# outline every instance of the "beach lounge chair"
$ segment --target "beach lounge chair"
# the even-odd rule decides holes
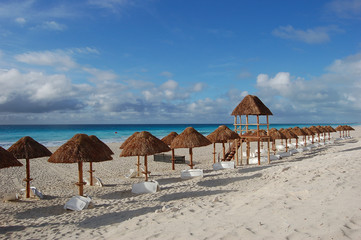
[[[140,183],[136,183],[132,185],[132,193],[139,194],[150,193],[154,193],[160,190],[160,187],[158,182],[153,180],[153,181],[142,182]]]
[[[86,196],[87,197],[81,196],[74,196],[65,204],[64,208],[65,210],[80,211],[84,209],[84,208],[88,208],[88,207],[91,202],[91,198]]]

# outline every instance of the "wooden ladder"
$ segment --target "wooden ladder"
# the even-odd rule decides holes
[[[222,161],[231,161],[233,158],[236,152],[236,147],[233,145],[235,145],[233,141],[230,147],[226,153],[225,155],[225,159]],[[241,145],[241,141],[237,141],[238,145],[237,143],[237,150]]]

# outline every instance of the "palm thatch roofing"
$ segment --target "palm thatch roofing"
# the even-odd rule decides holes
[[[142,156],[153,155],[157,153],[166,152],[171,150],[168,146],[168,145],[163,142],[159,139],[154,136],[150,133],[146,131],[144,131],[137,134],[136,135],[123,149],[120,155],[121,157],[134,156]]]
[[[247,95],[238,105],[233,111],[231,115],[237,116],[240,115],[273,115],[272,113],[257,96],[251,95]]]
[[[304,130],[307,134],[308,135],[315,135],[315,133],[308,128],[307,127],[303,127],[302,130]]]
[[[278,129],[273,128],[269,130],[269,136],[270,136],[272,140],[281,139],[287,139],[287,138],[282,132],[277,130]]]
[[[139,134],[139,132],[135,132],[125,140],[120,147],[120,149],[122,149],[131,141],[132,141],[133,138],[138,134]]]
[[[166,136],[161,139],[161,141],[162,141],[168,145],[171,145],[171,143],[176,136],[177,138],[178,134],[176,132],[172,132],[170,133]]]
[[[11,153],[18,159],[24,159],[28,158],[29,159],[51,156],[52,154],[46,147],[36,141],[32,138],[28,136],[25,136],[12,145],[8,150]]]
[[[109,145],[107,145],[97,137],[95,135],[91,135],[88,137],[92,140],[97,144],[99,144],[100,147],[104,150],[107,155],[112,155],[114,154],[112,150],[107,146]]]
[[[348,125],[347,126],[346,124],[345,129],[351,131],[349,130],[353,131],[355,130],[355,129]]]
[[[316,126],[312,126],[308,128],[314,133],[317,134],[322,133]]]
[[[220,126],[206,137],[210,142],[215,143],[224,143],[228,141],[228,140],[232,140],[240,138],[238,134],[226,126],[224,125],[222,125]]]
[[[330,126],[326,126],[326,127],[329,131],[330,132],[337,132],[334,128]]]
[[[259,137],[263,137],[267,136],[267,131],[262,129],[258,130],[260,131],[256,130],[250,131],[246,133],[242,134],[242,137],[246,137],[246,141],[253,142],[258,141],[259,138],[257,136],[257,132],[259,132]],[[261,138],[260,141],[269,141],[265,138]]]
[[[308,135],[307,132],[306,132],[302,129],[297,126],[288,130],[292,131],[294,133],[298,136],[304,136]]]
[[[192,127],[188,127],[172,141],[171,148],[175,149],[176,148],[191,148],[205,146],[210,145],[211,143],[207,138],[197,131]]]
[[[285,135],[287,139],[291,139],[293,138],[298,139],[298,136],[294,133],[291,131],[287,129],[284,129],[279,131],[281,132]]]
[[[317,125],[319,126],[316,126],[317,129],[322,133],[328,132],[327,131],[323,126]]]
[[[345,127],[340,125],[336,127],[335,130],[337,131],[341,131],[346,130],[343,128]]]
[[[69,140],[61,146],[52,154],[48,160],[48,162],[57,163],[67,163],[90,162],[100,162],[110,160],[112,160],[112,157],[104,151],[104,149],[97,143],[92,140],[88,135],[84,134],[76,134]]]
[[[13,167],[18,166],[23,166],[23,164],[16,159],[13,154],[9,152],[5,149],[0,146],[0,169],[3,168]]]

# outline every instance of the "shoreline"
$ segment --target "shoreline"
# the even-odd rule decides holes
[[[85,186],[84,193],[92,197],[94,208],[86,209],[80,212],[65,211],[63,207],[66,201],[77,193],[77,168],[76,164],[58,164],[48,163],[46,158],[31,159],[31,168],[32,186],[36,186],[47,197],[42,200],[34,200],[0,203],[0,233],[6,238],[84,239],[88,238],[99,239],[136,239],[140,237],[152,239],[262,239],[266,238],[273,239],[287,238],[292,239],[328,239],[361,238],[361,205],[358,201],[361,191],[359,176],[361,165],[358,158],[361,154],[360,144],[361,134],[361,125],[351,132],[352,138],[276,161],[270,164],[239,166],[235,169],[216,171],[212,171],[213,155],[213,145],[193,149],[195,167],[204,169],[204,177],[190,180],[180,180],[180,171],[189,168],[186,164],[176,164],[176,171],[172,171],[170,163],[154,162],[152,156],[148,162],[151,173],[150,178],[159,182],[162,191],[152,194],[135,195],[131,193],[131,184],[144,181],[144,178],[127,179],[123,176],[128,174],[130,169],[135,169],[136,157],[120,158],[119,142],[108,144],[114,152],[114,160],[94,164],[95,175],[103,181],[105,187],[95,187]],[[25,175],[25,167],[1,169],[0,181],[3,187],[0,191],[1,196],[24,186],[22,180]],[[189,158],[188,149],[176,149],[175,154],[186,156],[186,163]],[[89,165],[85,163],[83,173],[87,178]],[[221,144],[216,144],[216,151],[221,153]],[[338,132],[331,135],[336,139]],[[58,147],[52,147],[51,152]]]

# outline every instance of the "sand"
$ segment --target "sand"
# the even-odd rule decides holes
[[[132,183],[142,182],[143,178],[128,179],[124,177],[131,168],[135,168],[136,158],[119,158],[120,144],[108,144],[115,153],[113,161],[94,164],[95,175],[103,180],[104,187],[85,186],[84,193],[92,197],[93,207],[79,212],[67,211],[63,209],[64,203],[77,193],[77,164],[48,164],[47,158],[31,159],[31,170],[32,184],[44,194],[45,198],[41,200],[34,199],[0,203],[0,239],[7,239],[361,239],[361,186],[360,182],[361,162],[361,148],[360,143],[361,127],[355,127],[356,131],[351,132],[352,139],[343,140],[267,164],[243,166],[239,166],[235,169],[212,171],[213,154],[213,145],[194,149],[194,162],[197,168],[204,168],[204,177],[190,180],[180,180],[180,171],[189,167],[185,164],[176,164],[176,171],[171,171],[171,163],[153,162],[153,157],[149,157],[149,169],[152,173],[150,178],[159,182],[161,189],[158,193],[137,195],[131,193]],[[25,167],[1,169],[0,179],[1,183],[0,196],[15,192],[24,187]],[[185,155],[188,162],[188,149],[176,149],[176,155]],[[84,173],[87,178],[89,165],[84,164]],[[221,152],[221,145],[217,144],[217,152]],[[333,138],[339,137],[335,132]]]

